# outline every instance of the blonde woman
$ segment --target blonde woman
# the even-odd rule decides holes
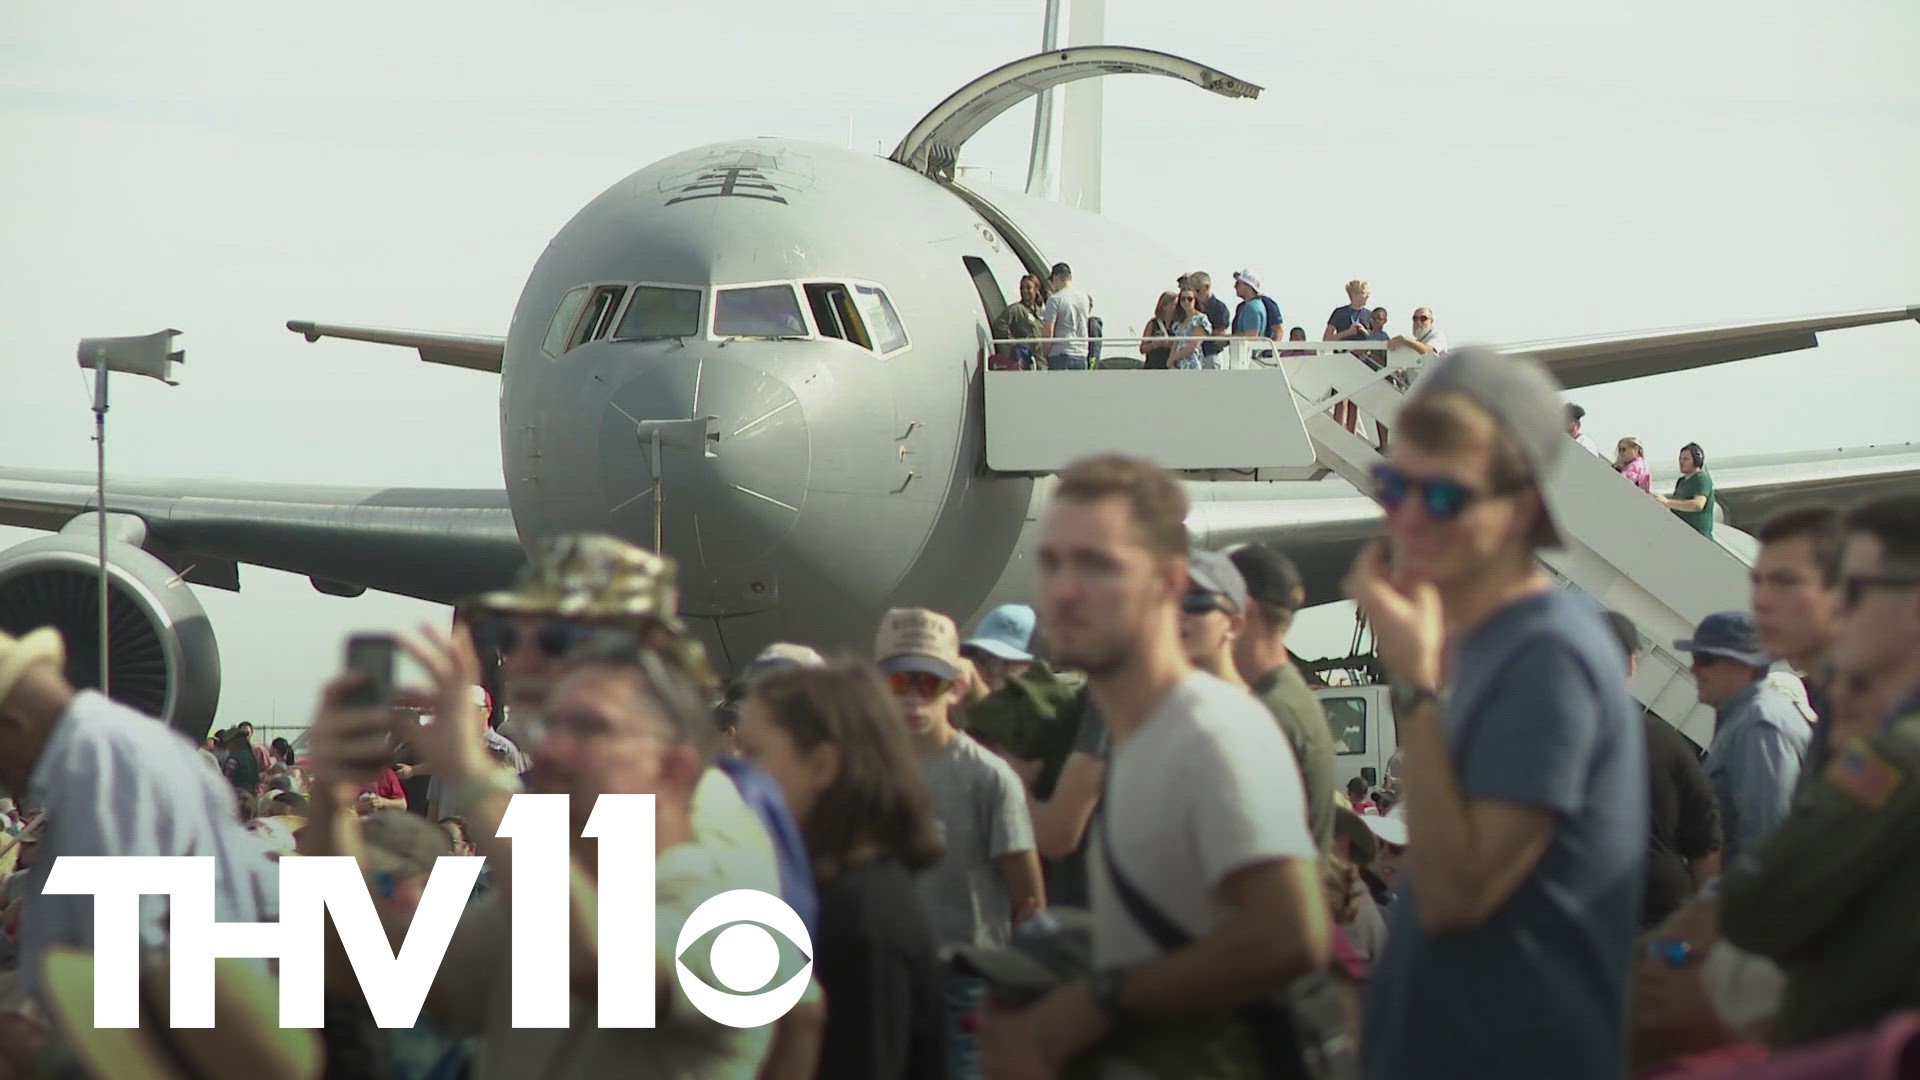
[[[1633,436],[1621,437],[1617,445],[1614,468],[1643,491],[1651,492],[1651,479],[1650,468],[1646,463],[1643,445]]]

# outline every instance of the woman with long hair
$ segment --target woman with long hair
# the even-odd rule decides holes
[[[1213,328],[1192,288],[1183,288],[1177,295],[1177,303],[1172,330],[1173,336],[1182,339],[1173,346],[1169,366],[1176,369],[1197,370],[1204,365],[1202,347]]]
[[[1172,337],[1172,326],[1178,304],[1178,294],[1173,291],[1164,291],[1156,302],[1153,315],[1141,335],[1148,339]],[[1145,359],[1144,365],[1145,369],[1162,370],[1168,368],[1173,345],[1166,341],[1147,340],[1142,342],[1139,348]]]
[[[230,752],[233,767],[228,777],[236,790],[244,794],[258,795],[262,788],[262,771],[248,732],[237,727],[228,732],[226,748]]]
[[[1650,469],[1645,460],[1644,448],[1635,436],[1624,436],[1618,441],[1614,468],[1643,491],[1651,492],[1651,478]]]
[[[993,326],[994,336],[999,339],[1034,339],[1039,337],[1043,326],[1039,313],[1047,293],[1046,284],[1037,275],[1027,274],[1019,280],[1019,300],[1006,308]],[[1033,358],[1037,353],[1044,356],[1044,348],[1038,349],[1030,343],[999,347],[1008,352],[1019,369],[1025,370],[1033,367]]]
[[[780,785],[806,842],[816,875],[819,903],[816,970],[827,998],[827,1018],[818,1076],[906,1080],[944,1076],[946,1008],[941,986],[937,936],[914,886],[913,875],[938,863],[941,852],[939,827],[892,695],[874,672],[863,667],[839,666],[777,673],[756,683],[743,703],[737,728],[741,751]]]

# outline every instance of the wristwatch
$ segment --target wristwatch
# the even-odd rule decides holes
[[[1126,1015],[1120,1001],[1120,990],[1125,971],[1124,967],[1095,972],[1089,980],[1094,1001],[1111,1023],[1117,1026],[1125,1022]]]
[[[1390,694],[1390,701],[1396,718],[1403,718],[1411,715],[1421,705],[1431,703],[1438,705],[1439,699],[1437,692],[1426,687],[1402,682],[1394,682]]]

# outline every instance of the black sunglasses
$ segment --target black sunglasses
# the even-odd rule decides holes
[[[531,628],[532,642],[535,648],[548,659],[557,659],[565,656],[593,633],[594,628],[584,624],[555,620],[541,620]],[[521,642],[522,626],[517,620],[498,619],[492,625],[494,639],[503,655],[513,653]]]
[[[1452,479],[1441,477],[1414,479],[1395,466],[1383,463],[1374,466],[1371,471],[1377,499],[1390,512],[1397,510],[1417,490],[1422,508],[1428,516],[1438,520],[1453,520],[1487,495]]]
[[[1227,609],[1217,594],[1202,590],[1192,590],[1183,594],[1180,603],[1182,612],[1189,615],[1204,615],[1216,611],[1227,612]]]
[[[1861,574],[1848,576],[1844,581],[1844,606],[1849,609],[1856,607],[1871,589],[1905,589],[1920,588],[1920,575],[1884,574]]]

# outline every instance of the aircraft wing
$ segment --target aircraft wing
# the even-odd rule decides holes
[[[1309,605],[1341,600],[1340,583],[1363,543],[1384,535],[1384,516],[1373,500],[1354,496],[1342,481],[1320,481],[1330,491],[1326,498],[1255,498],[1255,484],[1191,485],[1188,490],[1194,501],[1188,524],[1195,545],[1213,550],[1244,542],[1270,542],[1294,559],[1306,581]],[[1708,462],[1727,523],[1748,532],[1776,514],[1802,506],[1825,504],[1843,508],[1871,499],[1920,493],[1920,443],[1819,453],[1787,453]],[[1224,487],[1242,490],[1215,496],[1204,489]],[[1668,477],[1660,491],[1671,489]]]
[[[1818,332],[1909,320],[1920,321],[1920,304],[1828,315],[1523,343],[1497,346],[1498,351],[1539,357],[1569,389],[1817,347]]]
[[[315,323],[310,321],[290,320],[286,325],[288,330],[301,334],[311,343],[325,337],[415,348],[423,361],[499,374],[502,364],[506,338],[483,335],[470,335]]]
[[[1826,504],[1844,508],[1865,501],[1892,496],[1920,494],[1920,443],[1840,450],[1822,454],[1778,454],[1734,460],[1722,465],[1708,461],[1717,496],[1729,524],[1750,532],[1775,514],[1807,505]]]
[[[195,584],[238,590],[238,564],[264,566],[308,576],[323,593],[352,596],[368,588],[441,603],[509,583],[524,559],[504,490],[321,487],[265,483],[144,479],[111,481],[107,501],[110,515],[131,515],[145,524],[146,548]],[[0,468],[0,524],[57,532],[72,519],[95,509],[94,477],[90,473]]]

